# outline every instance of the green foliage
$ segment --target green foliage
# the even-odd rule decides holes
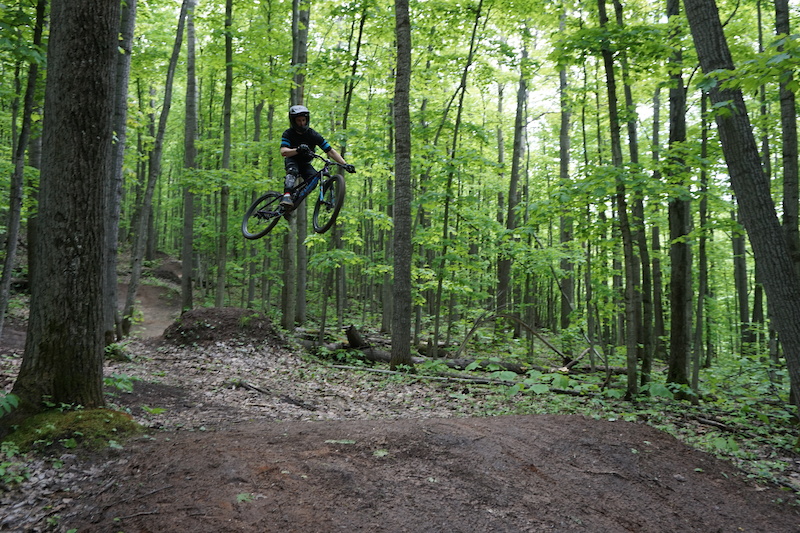
[[[252,493],[239,493],[241,494],[237,494],[236,499],[237,503],[246,503],[254,501],[255,497]]]
[[[104,378],[104,385],[108,387],[112,387],[120,391],[127,393],[133,393],[134,382],[140,380],[139,378],[130,376],[125,374],[117,374],[115,373],[110,376]]]
[[[19,399],[16,395],[12,394],[7,394],[3,395],[0,395],[0,418],[10,413],[19,406]]]
[[[796,35],[780,36],[768,44],[763,52],[741,62],[736,70],[718,70],[707,74],[698,81],[698,86],[705,89],[717,85],[723,88],[740,89],[746,92],[754,92],[766,84],[781,82],[789,82],[789,75],[797,70],[800,65],[800,37]],[[790,90],[796,91],[798,87],[798,79],[793,79],[788,86]]]
[[[30,476],[30,472],[24,460],[19,456],[20,450],[14,442],[4,441],[0,447],[0,487],[13,485],[27,480]]]

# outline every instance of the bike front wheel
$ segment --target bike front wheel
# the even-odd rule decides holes
[[[335,175],[321,183],[322,191],[315,204],[313,215],[313,228],[316,233],[324,233],[332,227],[336,220],[344,201],[345,193],[345,183],[344,178],[340,175]]]
[[[245,238],[250,239],[258,239],[264,236],[272,230],[279,221],[284,212],[284,208],[279,204],[283,194],[276,192],[268,192],[256,200],[245,213],[242,223],[242,233]]]

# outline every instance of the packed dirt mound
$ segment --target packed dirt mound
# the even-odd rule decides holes
[[[268,318],[262,313],[253,310],[237,308],[198,308],[185,313],[164,331],[164,340],[169,343],[180,346],[211,343],[223,341],[249,341],[262,342],[271,340],[277,342],[281,342],[279,337]]]
[[[731,465],[694,450],[662,432],[640,424],[595,420],[574,416],[515,416],[490,418],[303,422],[247,422],[217,432],[168,434],[137,445],[126,459],[111,468],[117,483],[84,500],[69,525],[83,532],[129,531],[256,532],[544,532],[782,532],[799,531],[798,510],[774,502],[780,493],[747,483]]]

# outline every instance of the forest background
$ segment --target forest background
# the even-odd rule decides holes
[[[756,268],[713,121],[740,112],[732,103],[707,98],[715,86],[742,91],[748,104],[764,170],[791,250],[798,251],[797,138],[792,136],[797,45],[789,30],[798,12],[786,2],[719,2],[720,14],[737,69],[701,73],[688,25],[678,3],[632,2],[606,13],[606,3],[476,1],[412,3],[410,93],[412,226],[404,237],[411,245],[412,344],[428,343],[428,356],[471,335],[475,351],[525,363],[567,367],[583,356],[593,367],[625,367],[627,381],[616,389],[610,377],[595,388],[631,399],[641,393],[697,400],[735,378],[752,402],[789,402],[789,379],[762,284],[765,274]],[[119,265],[132,286],[119,317],[105,318],[106,343],[116,342],[129,332],[142,265],[163,252],[183,259],[183,306],[234,306],[260,309],[288,329],[311,324],[322,329],[354,323],[389,333],[393,326],[396,203],[395,42],[393,6],[374,2],[314,5],[296,2],[128,2],[121,10],[133,33],[121,31],[120,54],[130,60],[123,152],[120,161],[119,213],[106,212],[106,223],[119,223],[108,244],[116,277],[118,249],[130,264]],[[12,304],[10,282],[27,276],[26,236],[36,215],[42,105],[46,70],[46,2],[3,4],[0,22],[0,173],[10,194],[3,198],[8,215],[2,311]],[[278,147],[289,103],[306,103],[315,126],[359,171],[347,179],[347,200],[334,232],[309,236],[302,213],[259,242],[242,239],[239,226],[244,209],[263,191],[280,189],[284,175]],[[124,296],[108,290],[112,310]]]

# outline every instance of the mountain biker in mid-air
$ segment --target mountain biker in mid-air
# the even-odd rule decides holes
[[[295,105],[290,107],[289,112],[290,128],[283,133],[280,148],[281,155],[284,159],[286,174],[284,186],[284,194],[280,204],[290,208],[295,206],[290,194],[298,183],[298,178],[305,180],[313,176],[316,171],[310,163],[313,158],[314,149],[318,146],[334,161],[343,165],[345,170],[350,173],[355,173],[355,167],[347,163],[341,155],[316,131],[310,127],[310,112],[304,105]]]

